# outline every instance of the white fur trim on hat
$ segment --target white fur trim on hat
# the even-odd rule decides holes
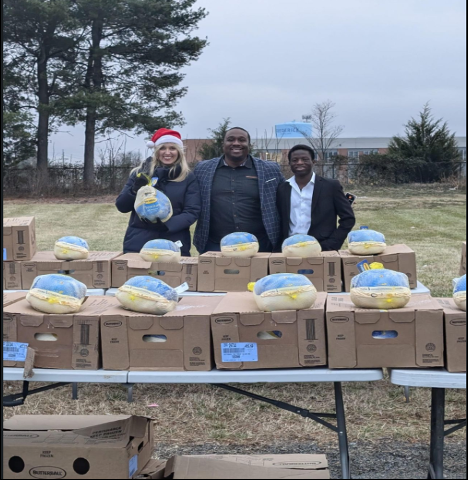
[[[146,145],[148,149],[149,147],[150,149],[155,147],[155,143],[152,141],[148,141]]]
[[[169,135],[165,135],[160,138],[156,141],[154,145],[157,146],[166,143],[173,143],[183,147],[183,141],[180,139],[174,136]]]

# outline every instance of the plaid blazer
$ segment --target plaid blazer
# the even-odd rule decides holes
[[[275,249],[280,237],[280,220],[276,205],[276,197],[278,186],[286,181],[285,180],[278,164],[260,159],[253,158],[258,177],[261,203],[261,207],[264,226],[270,241]],[[199,252],[203,252],[209,239],[211,211],[211,196],[214,177],[221,158],[222,157],[200,162],[195,168],[194,173],[199,183],[201,193],[202,209],[200,217],[198,221],[194,238],[194,244]]]

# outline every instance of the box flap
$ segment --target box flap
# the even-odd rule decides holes
[[[378,310],[356,309],[355,312],[356,314],[355,319],[356,323],[363,324],[374,324],[380,321],[381,317],[381,312]]]
[[[296,322],[297,320],[297,311],[293,311],[291,310],[289,311],[280,311],[272,312],[271,314],[272,320],[279,324],[292,324]]]
[[[4,429],[10,431],[44,431],[53,430],[70,431],[103,425],[117,421],[130,419],[131,415],[116,416],[110,415],[97,416],[87,415],[17,415],[4,422]]]
[[[318,472],[313,473],[309,471],[278,468],[275,467],[271,468],[265,466],[249,465],[241,463],[237,463],[215,459],[211,459],[200,457],[185,457],[177,456],[170,459],[167,463],[165,473],[166,477],[177,479],[279,479],[322,478],[329,478],[328,471]]]
[[[183,297],[178,304],[175,310],[164,316],[168,317],[211,316],[223,298],[222,296],[191,296],[189,297]]]
[[[20,320],[21,325],[25,326],[26,327],[37,327],[41,326],[44,322],[44,314],[39,314],[39,313],[36,315],[21,315]]]
[[[3,224],[4,228],[7,227],[18,227],[29,226],[35,221],[35,217],[14,217],[10,218],[4,218],[3,220]]]
[[[229,266],[233,264],[235,264],[235,259],[226,257],[217,257],[216,260],[216,265],[221,266]]]
[[[241,464],[256,466],[306,470],[312,470],[325,469],[329,467],[328,461],[326,455],[289,454],[283,455],[212,455],[192,456],[192,458],[209,458],[207,459],[226,461]]]
[[[398,323],[411,323],[415,321],[416,317],[416,311],[412,310],[399,309],[401,310],[394,311],[390,311],[389,313],[389,317],[393,322]]]
[[[129,318],[127,324],[129,329],[136,331],[144,330],[148,330],[153,327],[154,323],[158,320],[156,316],[151,317],[144,315],[136,317]]]
[[[245,326],[256,326],[260,325],[264,322],[265,318],[265,314],[263,312],[260,312],[256,313],[249,313],[251,314],[246,313],[242,314],[240,318],[240,323]]]

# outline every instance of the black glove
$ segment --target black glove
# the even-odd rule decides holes
[[[157,222],[153,224],[155,230],[161,233],[164,233],[168,231],[168,227],[160,220],[162,219],[157,219]]]
[[[148,184],[148,180],[143,174],[139,174],[135,177],[134,182],[132,187],[132,191],[135,195],[141,187],[149,185]]]

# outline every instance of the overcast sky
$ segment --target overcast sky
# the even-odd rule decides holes
[[[231,117],[232,123],[249,129],[253,135],[271,131],[275,124],[293,120],[301,120],[302,115],[309,112],[314,104],[329,99],[336,103],[337,122],[345,127],[342,136],[390,136],[403,132],[403,124],[412,116],[416,116],[426,101],[430,101],[435,116],[444,118],[459,136],[466,136],[466,0],[230,0],[198,0],[197,5],[210,11],[208,17],[200,23],[197,35],[208,38],[209,44],[198,61],[187,68],[184,84],[189,87],[188,93],[175,108],[183,113],[187,123],[180,130],[184,138],[207,138],[208,128],[216,127],[223,118]],[[61,133],[51,139],[56,155],[63,150],[75,159],[82,159],[83,129],[72,129],[70,134]],[[127,140],[127,150],[145,150],[145,137],[138,137]]]

